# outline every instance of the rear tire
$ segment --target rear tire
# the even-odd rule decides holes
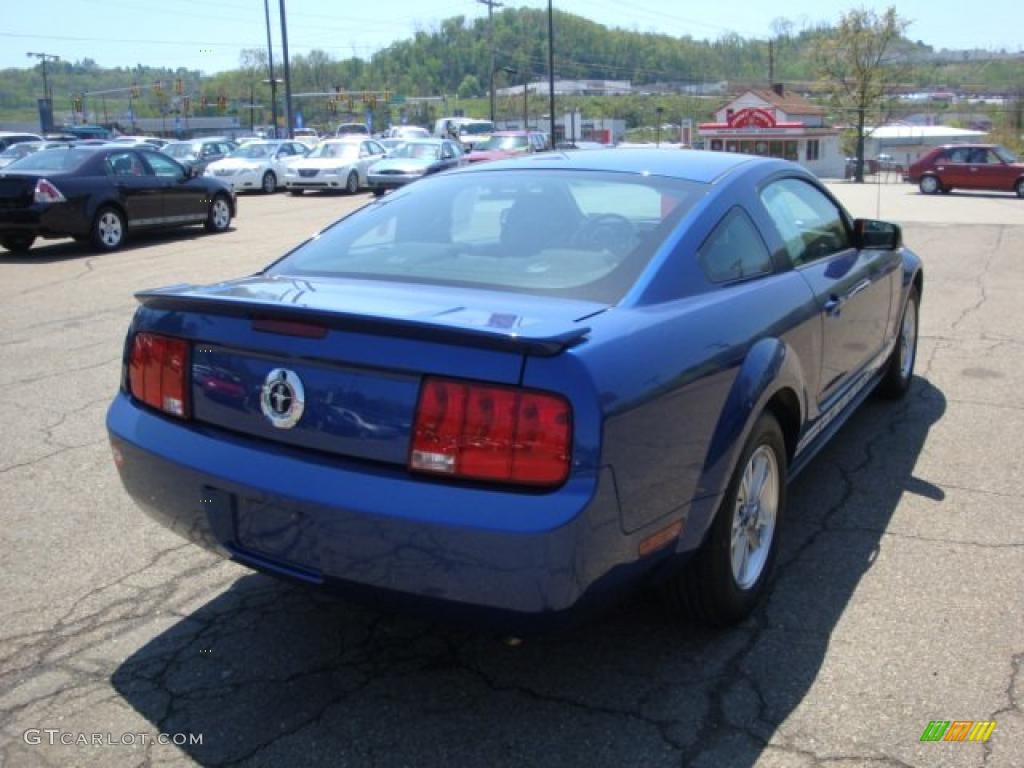
[[[359,189],[359,180],[357,172],[351,171],[347,179],[345,189],[348,194],[353,195],[357,193]]]
[[[925,175],[920,180],[919,185],[920,191],[924,194],[932,195],[941,192],[942,186],[937,177],[930,175]]]
[[[782,430],[774,416],[766,411],[758,418],[745,445],[705,541],[679,573],[663,586],[669,608],[699,623],[711,626],[724,626],[737,623],[751,614],[765,591],[778,551],[778,533],[786,502],[787,455]]]
[[[36,238],[34,235],[20,234],[10,235],[0,238],[0,243],[7,251],[17,254],[23,254],[28,252],[32,246]]]
[[[231,220],[231,212],[230,205],[226,197],[222,194],[218,194],[213,199],[210,205],[207,219],[204,225],[207,232],[214,233],[220,233],[225,231],[229,228]]]
[[[126,232],[125,218],[119,209],[108,206],[99,210],[94,221],[91,236],[91,241],[95,248],[102,251],[115,251],[123,245]]]
[[[911,387],[916,356],[919,327],[919,297],[917,288],[913,287],[908,298],[896,343],[878,387],[879,394],[890,399],[902,399]]]
[[[261,187],[264,194],[271,194],[277,191],[277,176],[271,171],[267,171],[263,176],[261,182]]]

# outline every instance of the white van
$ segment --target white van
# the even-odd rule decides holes
[[[438,137],[457,137],[462,144],[470,148],[489,139],[494,127],[492,121],[462,117],[445,117],[434,122],[434,135]]]

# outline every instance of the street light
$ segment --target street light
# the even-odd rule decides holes
[[[657,122],[656,129],[656,146],[660,149],[660,137],[662,122],[662,118],[664,110],[663,106],[657,106],[655,109]]]

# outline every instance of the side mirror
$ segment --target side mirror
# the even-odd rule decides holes
[[[902,246],[902,232],[900,227],[893,223],[876,220],[862,219],[856,219],[854,223],[855,245],[860,249],[876,249],[893,250]]]
[[[197,177],[201,174],[200,173],[197,167],[193,165],[185,166],[185,180]]]

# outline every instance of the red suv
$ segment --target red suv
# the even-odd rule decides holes
[[[927,194],[948,193],[955,188],[1004,191],[1015,191],[1018,197],[1024,198],[1024,166],[1015,155],[999,145],[977,144],[958,144],[941,146],[927,153],[911,165],[905,179],[910,182],[919,184],[921,192]]]

